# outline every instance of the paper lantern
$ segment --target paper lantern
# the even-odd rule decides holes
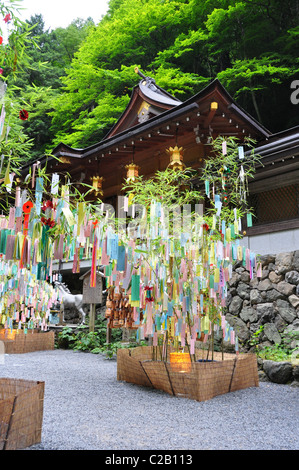
[[[185,164],[183,162],[183,157],[182,152],[183,154],[183,149],[182,147],[178,148],[177,144],[174,148],[170,147],[169,149],[166,149],[166,152],[169,153],[170,157],[170,162],[168,166],[168,168],[174,169],[175,170],[177,169],[182,170],[185,168]]]
[[[179,352],[173,352],[171,353],[170,354],[170,363],[171,369],[175,372],[182,372],[180,373],[186,372],[190,372],[191,370],[191,359],[189,353]]]
[[[92,185],[97,196],[98,194],[103,195],[102,187],[103,177],[98,176],[94,176],[90,179],[92,179]]]
[[[134,181],[139,175],[139,171],[140,167],[137,165],[133,163],[126,165],[127,175],[127,180]]]

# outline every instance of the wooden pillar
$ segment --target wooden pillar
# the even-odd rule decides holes
[[[64,309],[63,305],[60,306],[59,315],[59,325],[63,325],[64,321]]]
[[[96,304],[90,304],[90,310],[89,327],[89,332],[94,332],[95,330],[95,310]]]
[[[111,342],[111,327],[110,329],[107,325],[106,338],[106,343],[110,344]]]

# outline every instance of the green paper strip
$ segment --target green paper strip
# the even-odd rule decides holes
[[[140,299],[140,275],[135,275],[137,274],[133,275],[132,274],[131,291],[131,300],[134,301],[139,301]]]
[[[108,277],[112,275],[112,265],[111,263],[105,267],[105,276],[107,276]]]
[[[246,267],[246,249],[247,248],[243,247],[243,255],[242,266]]]
[[[7,231],[6,229],[2,229],[0,233],[0,252],[1,254],[5,254],[6,250],[6,243],[7,235]]]
[[[249,213],[247,215],[247,227],[252,227],[252,215],[253,214]]]
[[[235,237],[235,231],[234,224],[231,224],[230,228],[231,232],[231,238],[234,239]]]

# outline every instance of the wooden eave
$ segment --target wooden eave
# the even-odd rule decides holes
[[[264,190],[271,182],[271,186],[275,185],[275,181],[277,181],[277,185],[280,186],[290,184],[298,183],[299,179],[299,126],[271,135],[267,140],[260,143],[255,149],[255,153],[260,157],[261,163],[257,165],[253,181],[250,184],[251,190],[258,191]]]
[[[190,154],[196,155],[200,151],[200,155],[205,157],[209,155],[210,148],[208,139],[220,135],[235,136],[242,141],[244,137],[249,135],[258,141],[264,141],[272,134],[237,105],[218,80],[214,80],[196,95],[172,108],[166,110],[144,122],[136,124],[129,128],[108,136],[98,143],[83,149],[75,149],[61,143],[52,151],[57,158],[64,157],[71,159],[71,164],[67,167],[59,163],[53,158],[47,157],[47,165],[51,172],[67,171],[77,182],[80,178],[81,172],[86,172],[86,183],[90,185],[90,176],[98,174],[108,179],[103,185],[104,194],[116,194],[125,174],[125,166],[132,161],[133,155],[137,164],[142,168],[141,173],[148,176],[158,169],[164,169],[170,160],[166,153],[166,149],[177,144],[184,147],[186,156]],[[130,105],[123,114],[123,119],[128,116],[136,104],[137,93],[136,90]],[[198,167],[198,157],[195,156],[191,162],[194,167]],[[211,102],[217,102],[217,109],[211,113]]]
[[[206,88],[190,99],[180,104],[171,110],[167,110],[145,122],[137,124],[128,129],[118,133],[110,137],[105,138],[100,142],[82,150],[82,158],[90,157],[98,152],[101,156],[108,155],[110,151],[121,151],[121,147],[125,145],[127,149],[132,149],[135,145],[135,151],[151,144],[149,139],[161,142],[163,136],[170,138],[176,135],[177,128],[179,128],[178,134],[189,132],[194,133],[194,129],[198,126],[199,132],[207,136],[209,131],[214,135],[234,135],[240,137],[251,134],[250,135],[258,140],[263,140],[272,134],[262,126],[243,110],[241,108],[237,108],[235,104],[221,85],[217,79]],[[218,109],[209,125],[205,125],[208,117],[210,104],[213,101],[217,101],[219,105]]]
[[[114,136],[119,133],[127,130],[138,123],[138,110],[142,105],[144,103],[154,106],[158,113],[171,109],[181,103],[181,102],[164,90],[156,85],[151,83],[149,77],[144,77],[144,79],[140,81],[138,85],[133,88],[129,104],[116,123],[110,130],[103,140],[105,140]],[[156,90],[152,90],[150,86],[154,86]]]

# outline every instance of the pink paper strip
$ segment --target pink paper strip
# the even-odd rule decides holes
[[[8,229],[12,229],[14,228],[15,220],[15,208],[13,207],[11,207],[9,212]]]

